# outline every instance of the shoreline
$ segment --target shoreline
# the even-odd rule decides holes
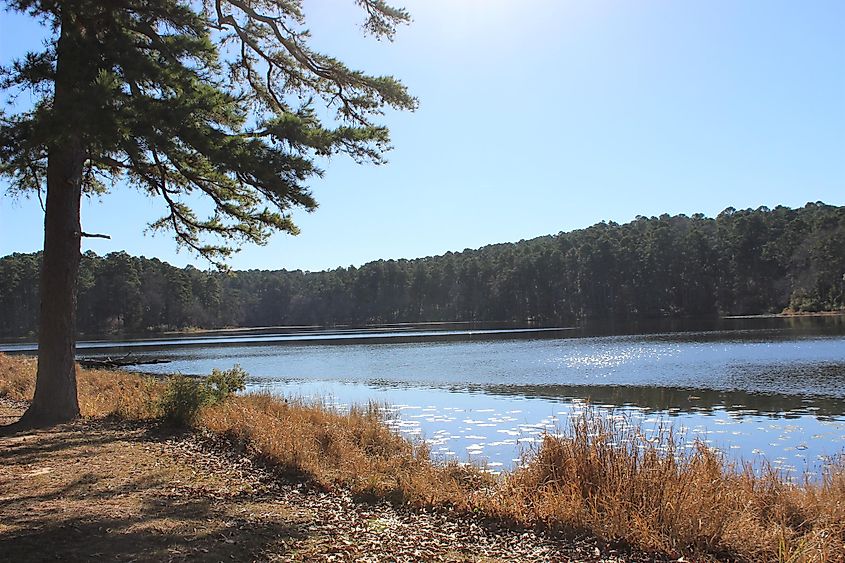
[[[623,427],[594,411],[572,421],[566,434],[547,436],[524,466],[494,477],[475,465],[432,463],[426,444],[409,441],[388,429],[383,412],[371,404],[342,413],[324,405],[278,399],[265,394],[227,395],[215,403],[200,402],[183,430],[164,426],[175,405],[172,392],[204,385],[181,377],[165,383],[111,370],[80,370],[79,399],[84,418],[67,425],[0,439],[0,489],[15,492],[0,504],[0,548],[35,546],[79,550],[79,543],[61,544],[61,530],[80,520],[100,522],[97,529],[111,528],[112,534],[92,534],[108,544],[97,552],[135,545],[113,534],[148,532],[158,538],[171,533],[170,549],[214,548],[201,539],[223,532],[226,545],[249,543],[251,527],[225,528],[225,521],[261,522],[267,501],[277,507],[286,500],[272,489],[214,492],[229,484],[190,457],[180,462],[190,473],[173,467],[160,449],[188,436],[205,436],[234,458],[241,477],[258,467],[271,472],[273,486],[293,492],[313,491],[318,500],[345,507],[340,516],[315,510],[305,528],[283,519],[281,529],[298,531],[250,559],[289,561],[328,561],[340,554],[342,560],[357,560],[375,553],[374,561],[394,561],[397,554],[412,554],[407,560],[472,561],[490,545],[500,545],[485,561],[534,560],[620,561],[719,560],[771,561],[788,552],[791,559],[840,560],[845,554],[845,458],[830,466],[830,474],[820,483],[786,481],[775,471],[755,475],[702,444],[691,450],[679,446],[669,428],[650,438],[635,427]],[[0,354],[0,397],[22,401],[33,396],[35,361]],[[220,507],[222,522],[209,518],[209,509],[230,497],[248,503],[235,506],[238,517]],[[481,530],[489,523],[494,531],[472,536],[436,535],[446,525],[457,531]],[[387,510],[375,524],[369,519],[346,525],[362,511],[372,515],[374,506]],[[160,524],[161,513],[185,517],[191,523]],[[162,469],[179,473],[153,482],[146,478]],[[112,525],[115,510],[136,515]],[[162,558],[146,551],[136,555],[147,561]],[[139,489],[151,492],[153,499],[135,496]],[[398,521],[410,523],[408,528],[393,527]],[[286,512],[302,508],[288,503]],[[796,517],[784,521],[785,510]]]
[[[798,311],[794,312],[786,312],[766,314],[740,315],[728,315],[719,318],[727,320],[740,319],[762,319],[785,318],[810,318],[833,317],[845,317],[845,310],[839,310],[835,311],[803,312]]]
[[[152,341],[169,338],[182,339],[221,336],[261,336],[261,332],[270,335],[282,335],[288,333],[292,336],[335,332],[339,334],[372,332],[382,330],[393,330],[400,333],[416,328],[453,326],[458,327],[470,326],[508,328],[516,330],[527,328],[534,328],[542,330],[578,330],[596,324],[611,324],[620,323],[635,326],[648,323],[699,322],[727,320],[753,320],[845,317],[845,309],[829,311],[807,312],[790,312],[737,315],[724,315],[715,317],[699,318],[680,317],[638,318],[621,321],[610,319],[599,321],[591,320],[563,327],[557,326],[538,326],[537,323],[493,321],[445,321],[380,323],[365,325],[340,324],[336,325],[280,325],[253,327],[228,327],[208,329],[193,327],[177,330],[153,331],[134,334],[112,333],[82,334],[77,337],[77,341],[98,343],[127,341],[132,342]],[[31,336],[0,338],[0,345],[37,345],[37,339]]]
[[[357,561],[507,562],[515,561],[578,561],[598,563],[650,563],[671,561],[668,557],[624,547],[589,536],[568,537],[513,526],[470,513],[420,509],[377,499],[357,499],[345,488],[326,489],[282,474],[262,461],[259,454],[208,431],[169,431],[149,422],[83,418],[75,422],[0,439],[0,490],[9,491],[0,502],[0,551],[18,562],[39,562],[48,557],[79,561],[95,554],[114,560],[231,560],[304,562]],[[0,421],[7,423],[19,417],[27,403],[0,398]]]

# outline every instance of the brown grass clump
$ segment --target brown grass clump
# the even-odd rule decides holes
[[[33,397],[37,363],[35,358],[22,356],[10,356],[0,353],[0,397],[7,397],[16,401],[29,401]]]
[[[150,420],[159,417],[159,401],[167,384],[163,381],[115,370],[91,369],[81,369],[78,375],[78,394],[81,414],[87,417],[118,416],[126,419],[139,420]]]
[[[290,475],[304,477],[326,488],[343,486],[359,497],[384,499],[421,506],[446,505],[468,508],[472,494],[484,484],[492,485],[493,479],[474,468],[466,468],[457,464],[438,466],[431,463],[428,448],[423,444],[413,444],[390,430],[383,422],[384,411],[375,404],[353,408],[344,414],[322,404],[308,404],[298,401],[288,402],[267,394],[251,394],[227,401],[204,411],[201,421],[203,427],[248,445],[266,460]]]
[[[590,534],[646,549],[675,554],[709,555],[755,561],[845,561],[845,467],[840,463],[829,468],[820,483],[790,484],[769,466],[756,473],[751,467],[726,464],[720,454],[699,443],[691,450],[684,448],[668,428],[658,428],[653,437],[617,417],[604,417],[589,411],[573,422],[564,437],[547,436],[532,461],[506,478],[498,495],[488,503],[489,512],[513,517],[526,524],[541,523],[553,529]]]
[[[601,416],[589,410],[559,436],[546,436],[538,450],[518,469],[497,479],[476,468],[431,463],[427,446],[407,441],[384,426],[383,410],[374,404],[342,413],[324,405],[290,401],[264,394],[238,396],[201,410],[196,425],[235,441],[281,471],[327,488],[342,487],[362,498],[384,499],[420,506],[449,507],[516,524],[573,534],[586,534],[648,550],[689,557],[791,562],[845,561],[845,462],[833,463],[819,481],[791,483],[770,467],[760,470],[726,463],[720,454],[700,444],[688,449],[665,427],[649,433],[617,416]],[[161,415],[158,406],[168,384],[116,371],[79,370],[79,397],[84,416],[118,415],[146,420]],[[35,360],[0,355],[0,395],[24,401],[32,396]]]
[[[149,420],[158,417],[158,401],[165,387],[164,382],[124,372],[95,369],[77,369],[78,397],[81,414],[86,417],[118,416],[126,419]],[[37,363],[35,357],[23,356],[10,356],[0,353],[0,397],[4,396],[17,401],[31,401],[34,392]]]

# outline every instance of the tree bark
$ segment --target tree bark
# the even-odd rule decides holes
[[[80,260],[80,206],[83,159],[79,142],[50,153],[48,162],[44,252],[41,276],[41,304],[39,329],[38,368],[34,398],[21,423],[28,426],[42,426],[73,420],[79,416],[75,359],[77,282]]]
[[[74,102],[74,83],[86,75],[78,64],[89,55],[80,50],[79,30],[73,30],[69,10],[64,16],[57,51],[57,63],[53,106],[55,114],[62,122],[53,124],[66,132],[48,147],[47,180],[47,192],[45,212],[45,233],[40,292],[41,300],[39,327],[38,366],[35,391],[33,401],[19,422],[18,427],[40,427],[73,420],[79,416],[75,359],[77,283],[81,253],[80,207],[85,153],[77,121],[80,113]]]

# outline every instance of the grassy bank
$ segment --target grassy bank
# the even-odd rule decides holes
[[[342,414],[324,406],[287,402],[267,395],[254,394],[235,397],[200,410],[195,426],[228,438],[282,472],[326,488],[346,488],[360,498],[386,498],[396,502],[477,513],[520,526],[544,528],[572,534],[589,534],[610,541],[677,556],[739,559],[753,561],[845,561],[845,467],[835,466],[819,482],[794,484],[783,481],[775,471],[752,472],[749,468],[726,464],[718,453],[705,448],[681,449],[669,430],[649,440],[636,428],[590,413],[573,423],[562,437],[546,437],[535,456],[523,467],[498,478],[455,464],[431,464],[426,446],[409,442],[386,429],[377,406],[362,407]],[[153,420],[162,417],[161,406],[170,384],[114,371],[81,370],[79,380],[80,406],[85,417],[118,416],[130,419]],[[34,360],[0,355],[0,395],[23,401],[32,396],[35,368]]]

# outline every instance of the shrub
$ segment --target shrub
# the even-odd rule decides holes
[[[222,402],[231,394],[244,390],[247,374],[238,364],[227,370],[214,369],[210,375],[204,378],[192,378],[181,375],[173,376],[168,381],[160,405],[161,415],[164,422],[170,425],[181,427],[191,426],[195,424],[201,411],[204,407],[214,405]]]
[[[215,404],[224,400],[231,394],[243,391],[246,384],[247,372],[241,368],[237,363],[231,369],[222,371],[218,369],[213,369],[211,374],[204,381],[211,400],[211,404]]]

